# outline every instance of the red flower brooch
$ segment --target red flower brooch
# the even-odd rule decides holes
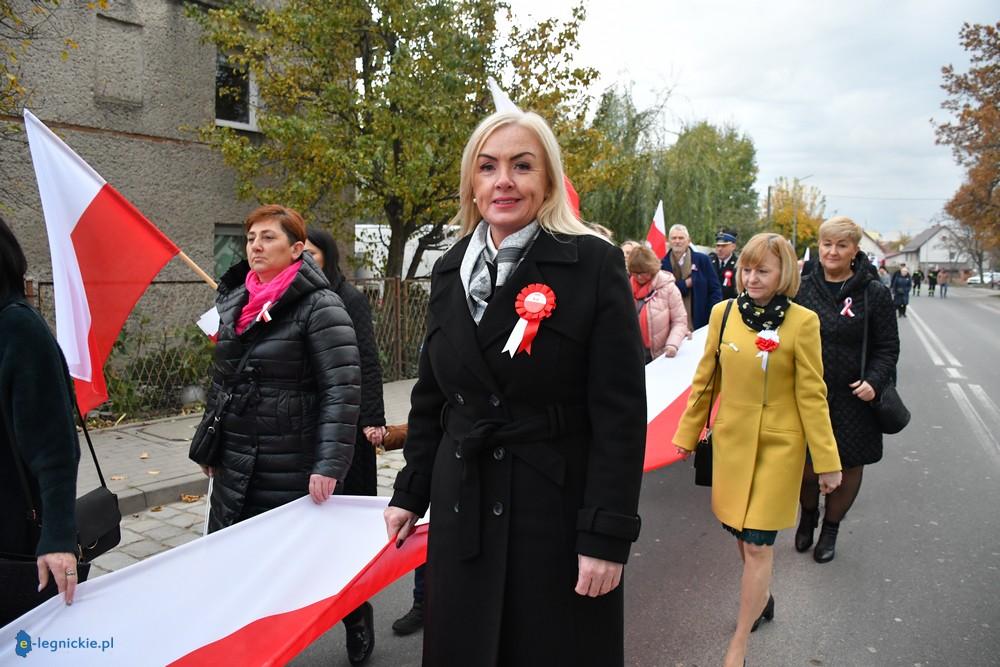
[[[758,333],[755,342],[759,351],[756,356],[762,358],[762,369],[766,371],[768,355],[779,347],[780,339],[776,330],[765,329]]]
[[[538,331],[541,321],[551,316],[556,304],[555,294],[549,286],[539,283],[528,285],[521,290],[515,300],[515,309],[519,319],[511,333],[501,353],[509,353],[511,357],[524,350],[530,356],[532,343]]]

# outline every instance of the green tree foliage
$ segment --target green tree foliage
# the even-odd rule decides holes
[[[674,145],[669,148],[655,164],[658,191],[662,193],[667,228],[674,224],[685,224],[694,243],[712,245],[715,233],[721,228],[732,228],[739,232],[741,239],[748,238],[758,226],[757,194],[753,187],[758,171],[754,146],[751,139],[731,126],[717,127],[707,122],[700,122],[683,129]]]
[[[298,208],[313,221],[330,226],[341,239],[353,239],[352,224],[358,221],[384,222],[392,231],[384,273],[401,275],[405,240],[419,237],[418,252],[408,271],[412,274],[424,250],[443,241],[446,224],[456,210],[461,151],[473,127],[493,109],[486,85],[487,77],[505,70],[514,72],[507,88],[523,107],[537,110],[552,122],[568,154],[575,157],[572,134],[580,125],[586,105],[584,90],[597,73],[571,64],[583,11],[577,8],[569,22],[545,21],[525,30],[515,29],[501,40],[495,27],[499,3],[494,0],[288,0],[282,3],[236,0],[210,10],[192,9],[190,14],[204,27],[206,39],[227,54],[231,64],[253,74],[259,90],[257,121],[261,135],[252,135],[227,128],[206,127],[203,134],[239,174],[240,195],[260,201],[276,201]]]
[[[762,221],[763,225],[769,230],[780,234],[790,240],[796,239],[794,244],[797,249],[803,249],[817,245],[819,227],[824,220],[825,210],[825,199],[818,187],[805,185],[797,179],[791,180],[781,177],[771,189],[771,217]]]
[[[948,96],[941,106],[952,115],[951,120],[936,125],[937,143],[951,146],[956,161],[967,169],[965,181],[945,207],[945,211],[961,224],[971,228],[969,237],[976,239],[986,250],[1000,249],[1000,22],[994,25],[964,24],[960,32],[961,44],[970,55],[970,70],[960,74],[951,64],[942,68],[943,88]]]
[[[608,90],[602,98],[592,124],[601,145],[600,156],[591,172],[595,184],[582,198],[583,217],[612,227],[619,239],[644,239],[659,200],[663,199],[666,225],[685,224],[695,242],[711,245],[719,228],[733,228],[745,239],[758,228],[757,195],[753,187],[758,172],[752,140],[732,127],[717,127],[706,122],[685,126],[672,146],[665,148],[662,142],[661,110],[666,101],[647,110],[639,110],[632,101],[630,91]]]
[[[619,241],[627,239],[641,240],[645,238],[658,198],[655,177],[654,163],[661,151],[653,138],[659,109],[638,110],[631,99],[630,91],[610,89],[602,96],[591,126],[595,140],[600,146],[599,156],[590,172],[591,178],[590,188],[581,195],[582,214],[586,220],[604,224],[614,230]]]

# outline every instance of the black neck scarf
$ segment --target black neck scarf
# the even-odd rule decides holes
[[[775,295],[765,307],[760,307],[753,302],[745,290],[737,296],[737,304],[741,317],[746,325],[758,332],[766,329],[775,330],[782,324],[790,303],[788,297],[784,295]]]

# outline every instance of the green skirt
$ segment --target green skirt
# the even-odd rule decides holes
[[[738,530],[724,523],[722,523],[723,528],[742,541],[761,546],[774,546],[778,531],[774,530],[759,530],[748,528],[742,530]]]

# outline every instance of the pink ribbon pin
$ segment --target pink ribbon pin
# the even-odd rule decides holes
[[[853,318],[855,314],[851,309],[853,301],[851,297],[846,297],[845,299],[843,308],[840,312],[841,315]]]

